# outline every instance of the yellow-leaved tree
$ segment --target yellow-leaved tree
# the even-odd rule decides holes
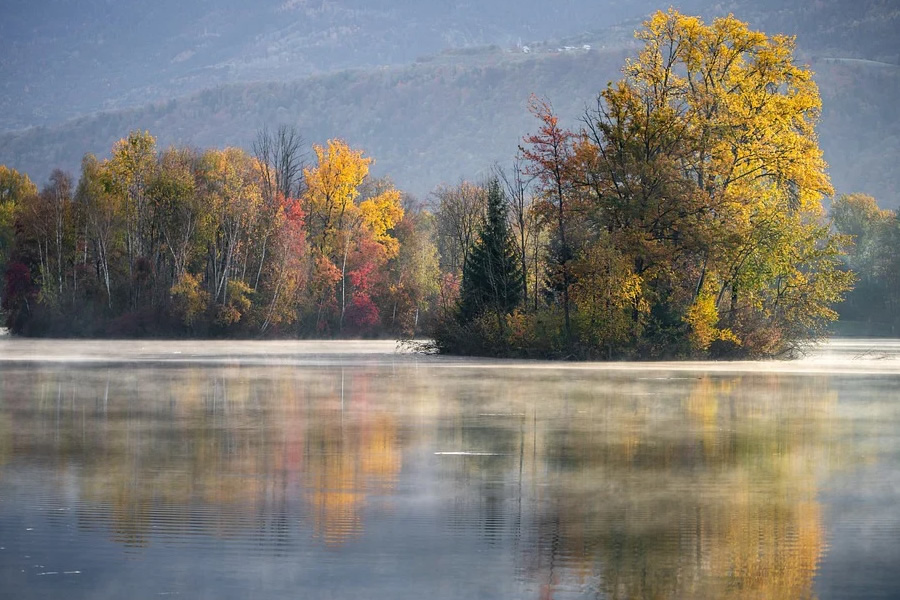
[[[625,64],[624,79],[600,93],[596,110],[589,111],[574,160],[573,179],[587,199],[585,211],[595,230],[604,232],[633,263],[633,272],[642,278],[646,300],[657,307],[645,330],[649,335],[692,340],[696,351],[705,349],[717,339],[752,354],[775,354],[822,332],[823,324],[836,316],[830,307],[850,285],[850,277],[838,269],[841,239],[830,234],[823,224],[822,198],[832,192],[815,132],[821,104],[810,70],[793,62],[794,38],[753,31],[731,15],[709,23],[671,10],[654,14],[636,35],[645,45],[637,57]],[[688,335],[672,335],[681,326],[689,327]]]
[[[210,211],[213,232],[208,240],[207,279],[211,299],[217,306],[217,320],[221,326],[240,321],[251,305],[247,297],[252,287],[247,283],[249,258],[248,252],[253,243],[249,237],[254,228],[254,220],[258,214],[261,201],[258,163],[242,150],[237,148],[227,148],[223,150],[209,150],[203,156],[201,162],[201,191]]]
[[[0,306],[3,306],[6,277],[6,269],[15,234],[15,216],[20,204],[27,199],[37,196],[37,188],[28,176],[4,165],[0,165]]]
[[[317,328],[321,328],[328,308],[337,308],[339,330],[343,329],[346,312],[352,306],[364,307],[368,312],[366,319],[372,319],[371,311],[374,307],[367,295],[372,267],[396,255],[399,245],[391,230],[403,217],[400,193],[387,181],[367,182],[371,158],[363,156],[363,150],[354,150],[341,140],[329,140],[326,146],[313,145],[317,163],[303,170],[307,188],[302,199],[308,226],[308,237],[317,260],[311,262],[315,270],[310,280],[319,297],[313,299],[317,312]]]

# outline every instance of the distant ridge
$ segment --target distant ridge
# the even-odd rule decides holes
[[[29,173],[39,186],[56,166],[77,174],[84,152],[105,156],[113,142],[134,129],[148,129],[162,144],[248,147],[259,126],[296,124],[310,143],[340,136],[376,158],[374,173],[391,175],[401,187],[422,197],[440,182],[479,176],[495,161],[510,161],[523,135],[535,126],[525,107],[532,92],[550,100],[563,121],[573,125],[608,81],[618,79],[624,59],[636,47],[631,33],[657,4],[647,1],[624,9],[613,1],[590,4],[605,16],[586,19],[575,0],[560,2],[553,27],[573,32],[551,41],[534,42],[542,27],[538,0],[520,1],[521,20],[509,19],[511,0],[490,0],[479,4],[480,20],[467,3],[453,2],[437,7],[405,0],[337,0],[329,3],[262,0],[251,13],[238,0],[199,0],[195,4],[161,0],[145,18],[150,27],[170,28],[159,40],[142,31],[130,43],[153,68],[144,75],[158,77],[150,86],[127,79],[142,71],[114,53],[98,55],[102,69],[84,72],[85,82],[53,78],[53,69],[74,57],[49,61],[42,84],[54,105],[31,104],[18,87],[29,63],[16,60],[51,50],[33,45],[17,25],[51,31],[59,45],[97,27],[108,33],[84,43],[95,51],[126,42],[107,38],[134,14],[126,6],[86,0],[81,14],[61,0],[11,0],[6,20],[0,23],[0,48],[12,48],[0,62],[0,136],[0,162]],[[872,193],[884,207],[900,205],[900,104],[900,44],[895,33],[900,25],[900,7],[875,0],[818,3],[734,0],[722,3],[692,0],[680,3],[679,9],[708,15],[732,13],[764,32],[797,34],[799,60],[811,63],[823,98],[820,138],[836,191]],[[15,110],[52,111],[57,106],[91,114],[55,124],[11,131]],[[402,56],[380,53],[381,44],[424,37],[434,45],[417,48]],[[124,94],[96,103],[88,93],[108,85]],[[111,11],[108,22],[89,21],[91,11]],[[360,28],[321,38],[320,32],[340,31],[339,22]],[[243,38],[235,31],[235,19],[244,19]],[[555,52],[569,45],[580,52]],[[437,24],[438,11],[448,18]],[[35,25],[39,12],[46,23]]]
[[[373,173],[390,175],[400,187],[422,198],[441,182],[477,177],[495,162],[506,163],[513,158],[523,135],[535,128],[526,106],[532,92],[550,100],[563,121],[573,126],[608,81],[618,79],[629,49],[621,44],[601,50],[602,40],[595,40],[588,52],[513,53],[495,47],[469,53],[440,55],[407,66],[365,70],[351,70],[292,81],[224,85],[180,98],[127,110],[109,111],[51,126],[0,134],[0,162],[28,173],[40,185],[57,166],[77,174],[82,156],[89,152],[105,157],[114,142],[134,129],[146,129],[158,137],[160,145],[222,146],[233,145],[249,148],[256,131],[264,125],[296,124],[309,143],[339,137],[363,149],[376,160]],[[819,133],[834,185],[838,193],[861,191],[874,195],[884,207],[900,204],[900,174],[895,167],[900,151],[900,116],[895,98],[900,96],[900,69],[874,68],[867,62],[824,58],[810,60],[823,97],[823,115]]]

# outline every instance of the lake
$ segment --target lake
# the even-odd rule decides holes
[[[900,598],[900,341],[834,340],[796,362],[558,363],[445,358],[400,352],[393,342],[179,342],[39,341],[0,337],[0,598],[335,598],[471,599],[668,598]]]

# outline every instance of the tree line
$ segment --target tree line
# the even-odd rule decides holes
[[[427,239],[432,217],[414,207],[404,207],[404,196],[388,181],[368,177],[371,159],[338,139],[312,148],[313,159],[307,166],[301,138],[294,128],[259,133],[251,154],[237,148],[198,150],[187,148],[159,150],[148,132],[133,132],[115,145],[108,161],[86,155],[77,186],[69,175],[56,170],[40,193],[27,177],[5,167],[0,170],[0,255],[5,273],[2,305],[11,331],[27,335],[195,335],[412,335],[437,294],[437,256]]]
[[[856,274],[855,287],[847,294],[843,303],[836,308],[841,316],[836,328],[841,333],[879,337],[900,335],[900,216],[897,211],[880,208],[874,198],[865,194],[849,194],[840,196],[832,202],[830,211],[835,229],[849,238],[850,242],[843,260],[846,269]]]
[[[562,127],[549,102],[531,98],[537,131],[524,138],[514,163],[481,182],[439,186],[424,203],[402,194],[388,180],[369,177],[370,157],[336,139],[307,153],[296,129],[260,132],[250,154],[242,150],[158,149],[150,133],[134,132],[116,144],[108,161],[86,155],[78,183],[56,171],[41,192],[22,174],[0,169],[0,265],[5,271],[2,305],[13,332],[34,335],[430,336],[437,351],[494,355],[617,358],[684,356],[766,356],[783,354],[823,335],[838,315],[835,306],[850,292],[845,315],[861,321],[880,289],[896,279],[896,215],[857,195],[836,199],[829,219],[822,201],[833,194],[815,131],[822,104],[809,70],[794,63],[792,38],[755,32],[731,16],[708,23],[672,10],[654,14],[636,35],[645,44],[636,58],[625,64],[623,80],[608,84],[574,130]],[[893,319],[891,300],[884,298],[879,319]]]

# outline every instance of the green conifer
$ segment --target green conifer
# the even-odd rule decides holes
[[[488,310],[499,316],[509,313],[520,304],[523,285],[523,274],[507,221],[507,204],[499,183],[495,177],[488,184],[487,215],[471,254],[464,269],[461,294],[460,315],[462,322],[468,322]]]

